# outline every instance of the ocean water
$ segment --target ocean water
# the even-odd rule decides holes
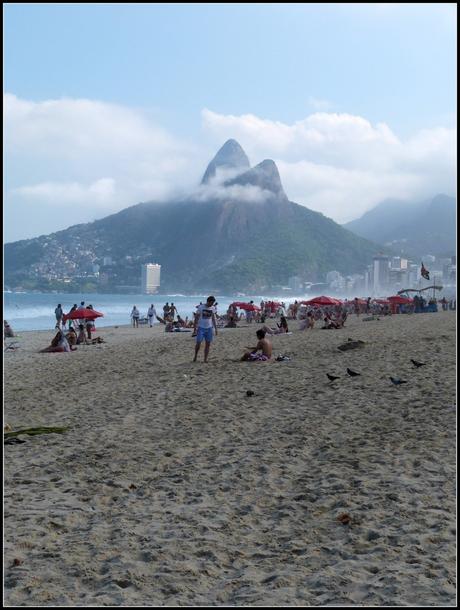
[[[37,330],[52,330],[55,326],[54,308],[60,303],[65,313],[69,311],[75,302],[78,306],[82,300],[87,304],[92,304],[94,309],[104,314],[102,318],[96,319],[96,327],[131,324],[130,314],[134,304],[138,307],[142,318],[147,315],[147,311],[151,303],[155,305],[158,315],[163,316],[162,306],[167,302],[174,303],[181,317],[191,317],[197,305],[201,302],[205,302],[207,294],[200,294],[188,296],[180,295],[130,295],[108,294],[13,293],[3,292],[4,306],[4,319],[8,321],[14,331]],[[220,314],[225,313],[230,303],[237,301],[253,301],[258,305],[262,299],[282,301],[287,304],[307,297],[303,296],[256,295],[241,297],[215,295],[218,303],[217,310]]]

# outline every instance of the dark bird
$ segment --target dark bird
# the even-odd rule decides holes
[[[348,368],[346,370],[348,375],[352,377],[356,376],[360,376],[361,374],[352,370]]]
[[[390,379],[391,381],[394,385],[398,385],[402,384],[407,383],[407,381],[397,378],[391,377],[390,375]]]
[[[421,367],[426,365],[426,363],[422,363],[417,361],[413,359],[411,359],[412,364],[417,368]]]
[[[249,397],[254,395],[254,391],[250,390],[247,390],[246,395]]]
[[[334,376],[328,373],[326,373],[327,376],[330,381],[333,382],[335,380],[339,379],[339,377],[338,376]]]

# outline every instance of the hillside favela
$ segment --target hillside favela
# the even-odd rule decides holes
[[[8,607],[349,607],[456,607],[456,297],[457,293],[456,4],[259,4],[5,3],[4,8],[4,431],[4,605]]]

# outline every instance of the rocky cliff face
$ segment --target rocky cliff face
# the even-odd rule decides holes
[[[218,170],[234,170],[242,172],[250,167],[249,159],[239,143],[232,139],[229,139],[219,150],[209,164],[202,179],[201,184],[209,184],[216,176]]]
[[[225,182],[225,186],[231,186],[235,185],[244,186],[252,186],[257,187],[268,194],[272,194],[280,201],[287,201],[288,199],[283,189],[278,169],[274,161],[267,159],[259,164],[234,178]]]

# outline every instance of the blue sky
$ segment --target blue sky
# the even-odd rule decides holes
[[[5,241],[9,241],[65,228],[76,222],[86,222],[144,200],[170,196],[172,192],[192,187],[200,178],[208,162],[225,140],[234,136],[244,147],[253,164],[270,157],[277,162],[288,197],[344,223],[386,197],[429,197],[439,190],[455,191],[456,83],[456,4],[23,4],[5,3],[4,8],[5,177]],[[24,228],[24,213],[37,222]],[[387,180],[376,174],[380,166]]]

